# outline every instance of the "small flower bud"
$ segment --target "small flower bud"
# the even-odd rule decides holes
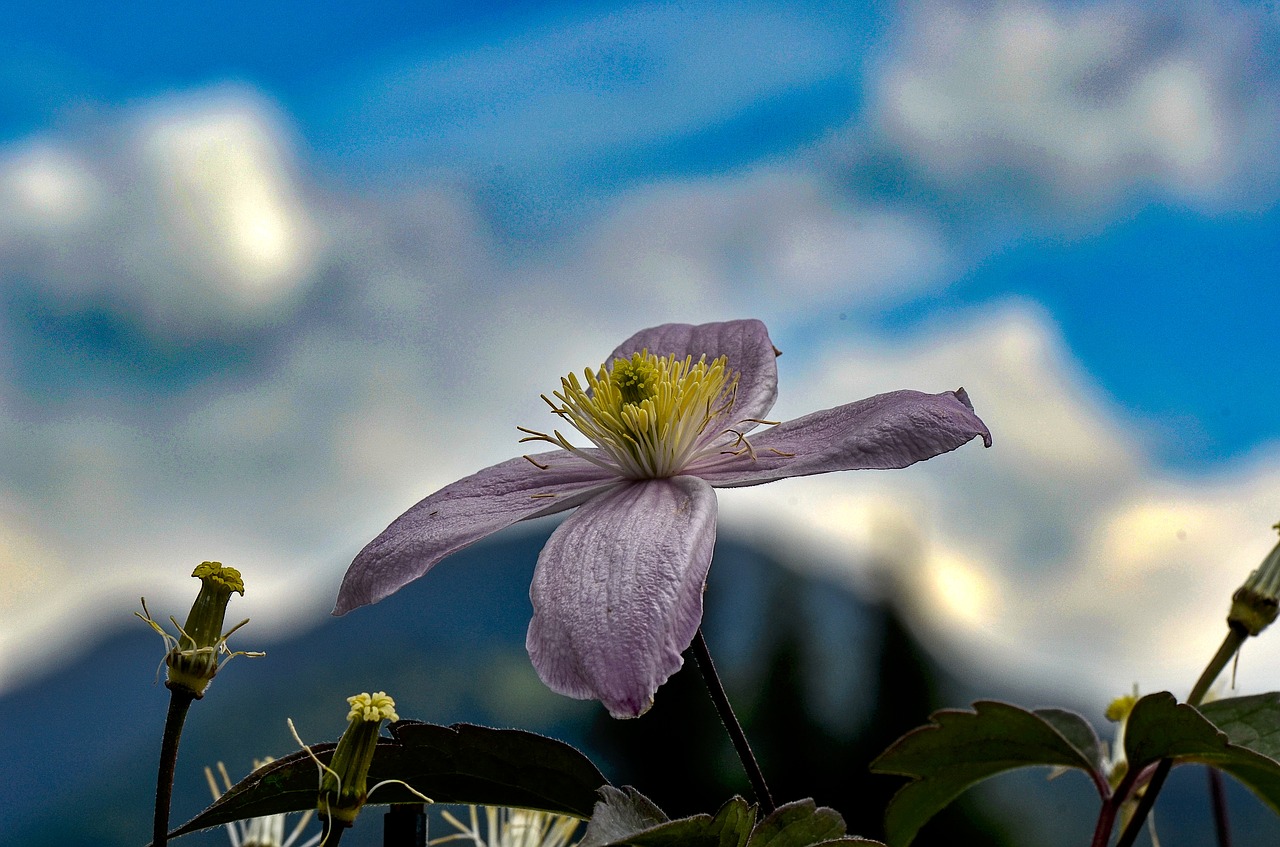
[[[367,775],[372,762],[382,720],[398,721],[393,699],[384,692],[376,692],[371,695],[366,692],[346,699],[351,708],[348,714],[349,725],[339,741],[329,767],[325,771],[321,783],[317,807],[320,814],[339,826],[351,826],[367,798]]]
[[[1256,636],[1274,621],[1280,611],[1280,544],[1277,544],[1256,570],[1252,571],[1242,586],[1235,592],[1228,618],[1229,626],[1240,629],[1252,636]]]

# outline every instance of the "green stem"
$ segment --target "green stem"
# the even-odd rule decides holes
[[[1193,688],[1187,700],[1188,704],[1197,707],[1201,704],[1209,689],[1217,678],[1239,650],[1250,634],[1241,627],[1231,626],[1223,643]]]
[[[181,688],[173,688],[171,694],[164,730],[157,779],[156,802],[153,826],[153,847],[166,847],[169,827],[169,816],[179,743],[186,716],[195,697],[191,692]]]
[[[1187,700],[1188,705],[1199,706],[1211,686],[1250,635],[1242,626],[1230,625],[1228,633],[1223,643],[1194,686]],[[1132,847],[1173,765],[1172,759],[1163,759],[1159,763],[1138,803],[1133,817],[1117,842],[1116,847]]]
[[[691,644],[698,667],[701,671],[716,709],[728,733],[739,758],[753,787],[754,792],[764,814],[771,814],[776,807],[763,775],[740,724],[734,712],[717,674],[702,632],[699,627]]]

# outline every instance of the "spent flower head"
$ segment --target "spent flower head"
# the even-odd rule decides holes
[[[152,619],[143,598],[143,613],[134,613],[164,638],[168,651],[165,658],[167,668],[166,687],[187,692],[198,699],[202,697],[210,682],[224,663],[234,656],[241,655],[260,657],[264,653],[253,651],[231,651],[227,645],[229,636],[247,623],[247,619],[222,633],[226,611],[232,593],[244,594],[244,583],[239,571],[216,562],[205,561],[194,569],[192,576],[201,580],[201,588],[183,626],[173,616],[169,619],[178,630],[179,636],[171,635]]]
[[[429,840],[430,847],[460,840],[470,841],[474,847],[569,847],[580,823],[577,818],[535,810],[487,806],[483,808],[485,819],[484,829],[480,826],[478,808],[472,804],[469,808],[469,824],[461,821],[447,809],[441,811],[442,818],[456,829],[454,833]]]
[[[1257,569],[1253,570],[1240,588],[1233,595],[1231,609],[1228,616],[1228,625],[1238,627],[1251,636],[1257,636],[1275,620],[1280,610],[1280,543],[1276,544]],[[1280,524],[1273,528],[1280,531]]]
[[[347,716],[349,723],[338,743],[329,766],[324,769],[321,780],[317,807],[321,815],[339,826],[351,826],[368,798],[367,777],[374,755],[382,722],[398,720],[393,699],[384,692],[363,693],[347,698],[350,709]]]
[[[540,555],[530,591],[534,612],[525,643],[539,676],[552,690],[580,699],[599,699],[615,717],[635,717],[649,708],[657,688],[680,667],[702,619],[702,595],[716,537],[717,499],[713,489],[757,485],[787,478],[842,470],[901,468],[955,449],[976,437],[990,445],[990,434],[961,390],[936,394],[899,390],[779,423],[764,419],[777,397],[776,350],[760,320],[740,320],[702,325],[668,324],[641,331],[622,343],[597,367],[563,377],[560,390],[544,398],[555,416],[578,431],[591,445],[577,446],[562,432],[519,427],[523,442],[544,442],[557,449],[511,459],[448,485],[410,509],[360,552],[345,575],[334,613],[341,614],[382,599],[421,576],[448,555],[516,522],[581,507],[554,531]]]

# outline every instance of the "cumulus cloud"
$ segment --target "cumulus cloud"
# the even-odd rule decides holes
[[[566,371],[591,365],[637,327],[665,321],[764,316],[784,350],[781,418],[884,390],[967,388],[997,438],[993,450],[972,447],[901,473],[837,475],[724,494],[726,525],[781,536],[842,572],[869,574],[868,561],[899,575],[923,629],[971,654],[1042,678],[1066,667],[1113,693],[1133,680],[1174,685],[1188,681],[1223,612],[1211,610],[1265,551],[1280,464],[1266,454],[1204,480],[1165,479],[1142,453],[1140,427],[1120,417],[1076,367],[1043,314],[1019,304],[988,318],[964,318],[907,342],[802,337],[816,309],[885,305],[945,282],[957,261],[935,225],[918,214],[848,198],[813,174],[786,168],[638,188],[618,196],[576,236],[514,253],[492,234],[472,195],[430,184],[395,195],[322,188],[300,176],[285,132],[261,99],[224,95],[160,102],[90,140],[43,137],[0,153],[0,256],[6,281],[65,311],[107,305],[165,337],[190,339],[237,328],[267,329],[245,342],[252,367],[215,366],[199,380],[142,396],[124,380],[49,408],[0,379],[0,595],[18,598],[5,616],[0,686],[72,633],[66,621],[129,605],[139,593],[180,608],[191,592],[183,569],[210,557],[241,567],[254,586],[244,608],[264,630],[323,615],[349,556],[403,508],[452,479],[517,453],[515,424],[541,426],[548,413],[538,397]],[[1216,126],[1208,160],[1180,141],[1187,156],[1158,166],[1147,141],[1139,178],[1205,198],[1241,166],[1229,154],[1240,122]],[[1098,180],[1051,166],[1064,155],[1001,130],[989,145],[1054,191],[1105,202]],[[902,125],[904,148],[933,179],[959,174],[974,151],[950,136],[926,145],[916,124]],[[1127,104],[1141,86],[1195,87],[1178,73],[1159,77],[1143,49],[1117,78]],[[1053,62],[1085,24],[1084,12],[1042,12]],[[961,39],[894,72],[930,80],[968,55]],[[1002,13],[951,12],[975,43]],[[1196,75],[1220,116],[1220,77]],[[1176,37],[1161,61],[1201,55]],[[1163,643],[1153,667],[1137,651]],[[1080,668],[1081,654],[1099,657],[1097,668]],[[103,602],[103,582],[120,603]]]
[[[1132,196],[1165,198],[1210,210],[1273,201],[1277,184],[1276,156],[1280,109],[1275,93],[1275,66],[1261,40],[1262,23],[1255,12],[1221,5],[1157,7],[1125,2],[1059,7],[1028,0],[987,4],[920,4],[901,29],[899,48],[880,70],[870,105],[870,121],[883,139],[923,180],[949,191],[1005,200],[1026,194],[1025,204],[1052,212],[1095,213]]]
[[[243,92],[223,91],[163,99],[91,139],[34,138],[0,157],[0,257],[10,284],[28,284],[59,297],[68,308],[101,307],[132,315],[146,331],[160,338],[207,337],[269,322],[294,303],[309,284],[322,243],[320,228],[302,197],[280,125],[264,102]]]
[[[1100,701],[1138,683],[1146,690],[1187,690],[1223,638],[1230,595],[1276,541],[1269,529],[1280,512],[1280,454],[1270,450],[1202,478],[1172,479],[1154,467],[1142,449],[1142,422],[1123,418],[1074,364],[1051,321],[1035,307],[1017,303],[902,341],[837,342],[793,367],[809,376],[783,382],[784,418],[797,411],[901,387],[938,391],[964,386],[995,437],[990,451],[969,447],[902,472],[840,475],[788,483],[788,490],[727,492],[721,509],[726,523],[767,541],[786,525],[809,528],[800,545],[816,563],[854,579],[867,590],[892,590],[933,642],[970,664],[1037,681],[1048,690],[1068,684]],[[1280,649],[1265,638],[1248,648],[1243,684],[1253,691],[1280,684]]]
[[[585,265],[582,275],[615,281],[622,291],[668,303],[672,309],[687,309],[691,302],[716,306],[722,314],[739,312],[744,307],[790,316],[826,306],[869,306],[898,301],[940,284],[952,261],[942,236],[922,217],[853,202],[806,171],[778,169],[723,179],[669,183],[637,191],[618,202],[577,248]]]
[[[5,620],[5,642],[67,648],[79,635],[69,618],[88,625],[112,596],[125,608],[142,592],[157,605],[186,602],[188,565],[214,558],[242,568],[255,588],[243,605],[264,630],[323,614],[348,558],[400,510],[450,480],[520,452],[515,424],[541,426],[548,413],[538,396],[567,372],[591,365],[639,326],[675,319],[697,321],[752,314],[801,315],[800,303],[880,303],[934,280],[947,260],[941,241],[921,221],[870,207],[854,207],[803,173],[777,169],[723,180],[664,185],[620,195],[591,227],[542,251],[512,255],[493,237],[469,194],[429,183],[397,194],[354,194],[306,183],[293,173],[288,138],[259,99],[223,95],[160,102],[101,130],[99,145],[49,138],[0,154],[9,174],[4,264],[20,272],[32,300],[54,313],[99,308],[103,302],[160,337],[199,340],[218,327],[270,329],[233,337],[189,379],[179,372],[156,392],[138,384],[129,367],[111,368],[71,352],[59,361],[84,388],[52,405],[43,404],[39,364],[25,383],[0,382],[13,401],[0,407],[0,490],[14,505],[0,521],[8,555],[0,592],[19,599]],[[40,658],[39,651],[11,649],[0,672],[0,683]],[[145,370],[166,352],[106,349]],[[58,591],[28,580],[38,570]],[[323,233],[323,256],[306,252]]]

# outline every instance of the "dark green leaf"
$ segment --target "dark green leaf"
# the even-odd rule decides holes
[[[745,847],[755,820],[755,809],[739,797],[732,798],[714,816],[705,814],[645,825],[630,832],[621,832],[628,820],[641,824],[646,818],[653,819],[657,807],[633,789],[628,788],[625,793],[617,791],[601,791],[606,810],[597,805],[597,815],[606,812],[606,820],[598,828],[594,816],[584,840],[588,847],[621,847],[626,844],[635,847]]]
[[[406,720],[391,724],[392,739],[380,739],[368,777],[370,788],[386,780],[399,780],[436,802],[504,806],[537,809],[585,818],[590,816],[599,788],[608,782],[585,756],[564,742],[520,730],[505,730],[462,724],[447,727]],[[318,766],[303,750],[256,770],[203,812],[173,832],[175,836],[237,820],[314,808],[318,783]],[[400,784],[386,784],[371,793],[369,804],[421,802],[420,798]],[[310,749],[327,765],[335,744],[319,744]]]
[[[740,797],[733,797],[713,816],[702,814],[665,823],[626,839],[626,843],[638,847],[745,847],[755,821],[755,807],[749,805]]]
[[[1101,770],[1097,738],[1082,718],[1060,710],[1029,711],[1007,704],[991,701],[975,702],[974,711],[942,710],[931,716],[932,723],[906,734],[871,764],[872,771],[899,774],[913,779],[893,797],[886,814],[887,842],[898,847],[904,847],[912,841],[921,826],[970,786],[997,774],[1021,767],[1042,765],[1082,769],[1098,784],[1106,784]]]
[[[1103,746],[1091,724],[1079,714],[1066,710],[1050,708],[1035,709],[1033,713],[1057,730],[1090,764],[1090,769],[1101,775],[1106,773],[1107,766],[1104,760]]]
[[[1221,731],[1203,714],[1192,706],[1178,703],[1168,691],[1144,696],[1135,705],[1126,725],[1125,736],[1126,755],[1131,767],[1142,767],[1164,758],[1173,758],[1176,763],[1197,762],[1212,765],[1232,775],[1246,785],[1275,811],[1280,812],[1280,762],[1244,746],[1233,744],[1227,732]],[[1205,706],[1207,713],[1222,718],[1238,738],[1251,739],[1269,748],[1274,744],[1275,705],[1258,702],[1260,698],[1237,698],[1243,702],[1220,701],[1221,705]]]
[[[832,808],[818,807],[811,798],[783,805],[767,816],[755,827],[748,842],[748,847],[807,847],[819,843],[834,841],[845,836],[847,826],[842,816]]]
[[[785,804],[759,822],[751,834],[747,847],[846,847],[850,845],[880,845],[876,841],[846,835],[846,823],[838,811],[827,807],[818,807],[811,798]]]
[[[1200,707],[1200,712],[1219,729],[1226,733],[1230,742],[1237,746],[1245,747],[1280,762],[1280,691],[1265,694],[1216,700]]]

